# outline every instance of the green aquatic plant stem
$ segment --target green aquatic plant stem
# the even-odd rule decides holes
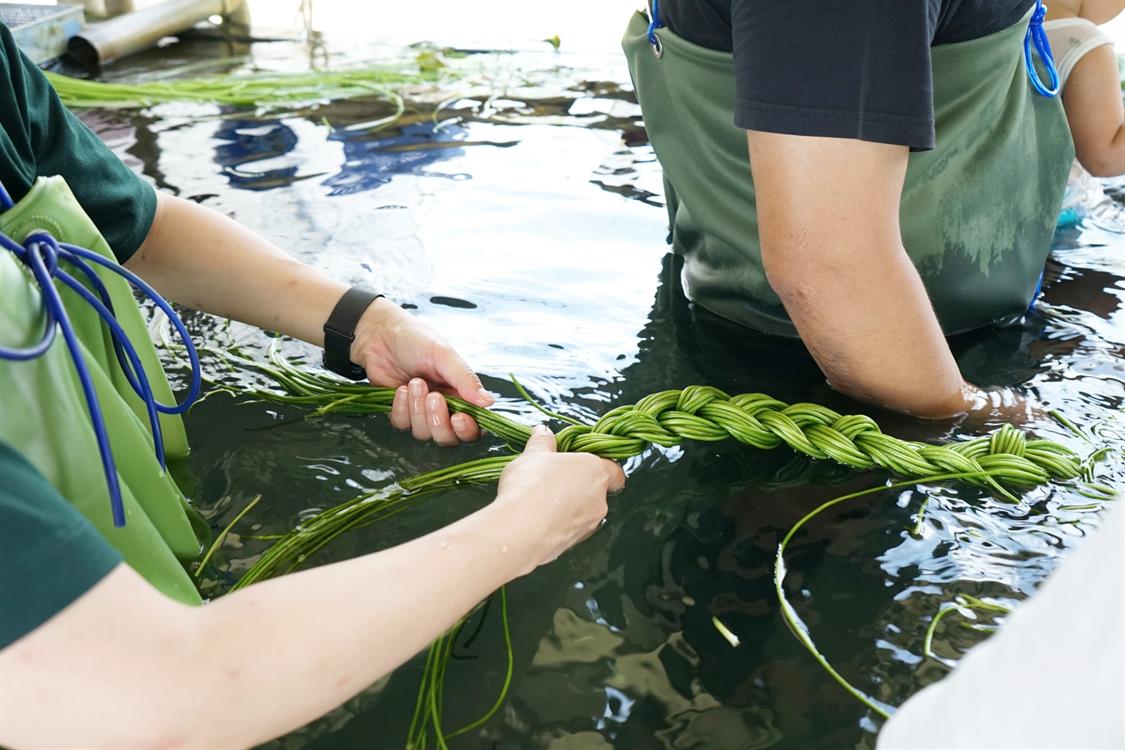
[[[406,744],[407,750],[421,750],[427,747],[431,730],[436,744],[440,750],[447,750],[449,740],[477,729],[489,721],[501,708],[509,690],[514,669],[514,655],[511,638],[506,587],[501,587],[497,593],[500,600],[500,614],[506,661],[504,677],[496,700],[480,717],[447,734],[442,727],[442,715],[444,707],[444,680],[449,664],[453,659],[453,649],[463,630],[475,613],[468,614],[450,631],[432,644],[428,650]],[[487,602],[480,610],[481,623],[487,615]]]
[[[819,505],[804,515],[793,525],[780,542],[776,551],[773,580],[775,593],[785,621],[791,632],[827,673],[843,688],[875,713],[884,718],[889,718],[893,711],[892,707],[870,696],[852,684],[835,669],[815,644],[806,626],[785,594],[784,582],[787,571],[784,557],[790,541],[809,521],[834,506],[879,492],[901,489],[923,483],[953,480],[974,480],[974,472],[963,472],[932,475],[905,482],[879,486],[839,496]]]
[[[262,495],[257,495],[240,511],[234,517],[222,530],[215,538],[212,543],[198,563],[195,573],[197,579],[201,577],[206,566],[214,554],[222,545],[232,528],[251,510],[261,501]]]
[[[502,587],[499,593],[501,608],[502,633],[506,655],[506,669],[501,688],[496,699],[491,707],[479,718],[463,726],[447,735],[446,739],[451,739],[479,728],[489,721],[501,708],[509,690],[514,670],[514,656],[508,610],[507,593],[506,587]]]
[[[737,648],[741,642],[739,637],[732,631],[714,614],[711,619],[713,625],[719,634],[730,644],[732,648]]]
[[[453,647],[472,615],[466,615],[450,632],[433,642],[427,654],[410,727],[407,733],[406,746],[408,750],[425,748],[432,729],[436,746],[443,750],[448,749],[448,741],[484,726],[504,704],[507,693],[512,684],[512,675],[515,668],[515,658],[512,649],[512,631],[507,612],[507,587],[501,587],[498,592],[499,600],[499,613],[504,640],[505,665],[503,681],[493,704],[476,719],[447,734],[442,728],[442,714],[444,706],[444,682],[445,674],[453,657]],[[480,618],[487,616],[487,606],[480,607]]]
[[[963,614],[966,609],[975,612],[979,611],[997,614],[1009,614],[1013,608],[998,603],[986,601],[966,594],[957,596],[954,602],[943,605],[932,619],[925,633],[923,644],[923,653],[926,657],[938,660],[937,656],[933,649],[933,641],[938,625],[945,616],[951,612],[958,612]]]

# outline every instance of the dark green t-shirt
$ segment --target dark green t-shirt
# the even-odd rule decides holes
[[[20,200],[39,176],[62,175],[82,207],[99,229],[120,262],[125,262],[139,248],[151,227],[156,205],[155,190],[121,162],[100,139],[62,104],[42,72],[20,52],[7,27],[0,23],[0,178],[14,201]]]
[[[0,441],[0,550],[4,551],[0,565],[0,650],[37,628],[87,591],[112,570],[121,560],[120,554],[58,492],[35,468],[6,443]]]

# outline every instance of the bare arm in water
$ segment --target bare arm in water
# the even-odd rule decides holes
[[[552,560],[595,530],[606,512],[606,493],[620,488],[625,480],[619,466],[588,454],[557,454],[551,434],[542,428],[531,438],[525,453],[505,470],[494,502],[462,520],[422,538],[383,551],[256,584],[195,608],[166,599],[127,565],[120,564],[90,590],[44,624],[0,652],[0,745],[10,748],[248,748],[290,731],[331,710],[417,653],[497,587]]]
[[[857,398],[924,417],[939,418],[962,414],[988,401],[980,390],[965,382],[948,347],[921,280],[902,244],[898,210],[908,157],[908,147],[846,139],[747,132],[756,195],[763,264],[771,285],[780,297],[799,334],[833,387]]]

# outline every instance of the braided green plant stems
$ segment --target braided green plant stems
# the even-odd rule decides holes
[[[653,445],[672,448],[688,440],[715,442],[731,439],[764,451],[784,446],[817,460],[830,460],[857,470],[883,469],[906,478],[946,473],[984,473],[981,478],[965,480],[987,486],[1013,503],[1018,499],[1004,487],[1029,488],[1052,481],[1077,478],[1083,473],[1080,459],[1071,449],[1050,440],[1030,439],[1009,424],[990,435],[943,446],[898,439],[882,432],[876,422],[866,415],[843,415],[826,407],[808,403],[787,404],[760,393],[731,396],[712,386],[691,386],[654,393],[629,406],[616,407],[592,425],[585,425],[535,406],[548,415],[571,423],[557,434],[558,450],[593,453],[605,458],[619,460],[638,455]],[[231,354],[224,355],[232,362],[268,375],[285,393],[262,389],[250,392],[258,398],[317,407],[317,414],[336,412],[354,414],[389,412],[395,389],[352,384],[330,376],[298,369],[273,350],[269,366]],[[529,427],[451,396],[447,398],[450,410],[470,414],[485,429],[503,439],[512,448],[521,448],[530,436]],[[459,466],[444,471],[446,479],[456,480]]]
[[[607,458],[621,459],[639,454],[651,444],[672,447],[686,440],[713,441],[733,439],[764,451],[784,446],[815,459],[831,460],[860,471],[881,468],[898,475],[914,477],[946,473],[986,472],[991,475],[970,481],[985,483],[1012,502],[1017,499],[994,479],[1014,487],[1032,487],[1054,480],[1074,479],[1081,474],[1081,461],[1072,450],[1052,441],[1027,439],[1025,434],[1008,424],[989,436],[943,446],[902,440],[883,433],[873,419],[864,415],[842,415],[826,407],[807,403],[787,404],[760,393],[731,396],[712,386],[689,386],[681,390],[669,390],[647,396],[634,405],[615,408],[591,426],[571,425],[558,434],[559,450],[592,452]]]

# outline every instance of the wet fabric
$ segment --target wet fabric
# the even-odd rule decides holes
[[[970,330],[1023,314],[1036,291],[1054,228],[1073,151],[1061,102],[1038,95],[1029,87],[1022,45],[1030,14],[1022,21],[990,36],[932,48],[936,149],[911,153],[899,210],[904,246],[923,279],[943,330],[948,334]],[[632,17],[623,42],[650,141],[663,168],[673,250],[684,256],[684,286],[688,297],[717,315],[770,334],[797,335],[763,270],[745,131],[734,125],[732,115],[736,94],[732,55],[689,43],[664,28],[657,31],[664,52],[657,58],[647,39],[647,19],[639,12]]]
[[[154,189],[125,166],[95,134],[63,105],[40,69],[20,52],[7,27],[0,23],[0,179],[14,200],[19,200],[28,192],[37,177],[56,175],[64,177],[78,201],[106,239],[119,261],[124,262],[138,249],[147,235],[155,213],[156,197]]]
[[[935,145],[930,46],[984,37],[1019,21],[1034,0],[866,0],[859,2],[816,0],[665,0],[659,4],[660,19],[680,38],[711,49],[732,52],[736,95],[734,123],[744,129],[798,135],[849,138],[929,149]]]
[[[43,476],[9,445],[0,440],[0,549],[4,549],[5,559],[0,568],[0,629],[0,650],[35,629],[59,612],[97,583],[120,562],[121,556],[58,492]]]
[[[87,407],[66,343],[59,334],[44,356],[28,361],[0,361],[0,439],[14,446],[86,518],[134,569],[165,594],[184,603],[200,603],[200,596],[183,566],[197,557],[202,545],[193,528],[193,513],[171,476],[158,464],[142,400],[134,394],[117,361],[110,336],[90,305],[60,283],[56,283],[79,339],[103,411],[120,480],[127,522],[121,529],[113,526],[105,477]],[[60,177],[41,178],[16,206],[0,214],[0,231],[20,242],[33,230],[44,229],[60,240],[112,257],[109,248]],[[0,253],[0,345],[26,347],[39,339],[43,326],[43,301],[26,268],[9,252]],[[137,349],[157,400],[170,405],[174,400],[139,309],[126,282],[110,272],[97,267],[98,275],[109,291],[118,320]],[[184,460],[189,449],[179,416],[160,415],[168,461]],[[43,566],[53,564],[49,557],[40,561]]]

